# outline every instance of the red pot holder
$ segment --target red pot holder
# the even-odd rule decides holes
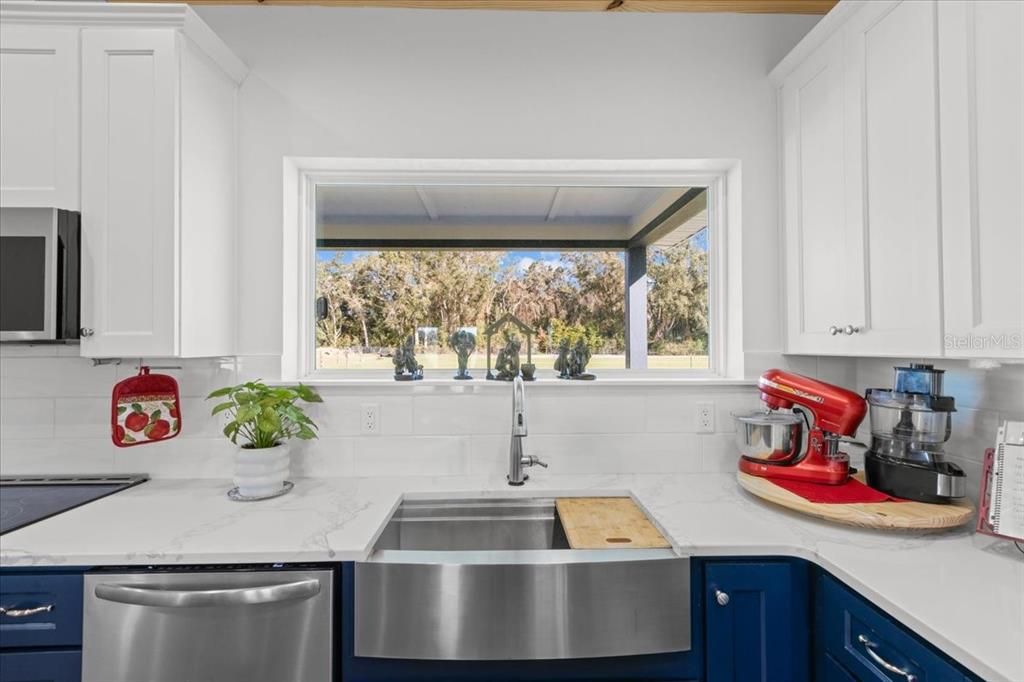
[[[150,373],[149,367],[141,365],[139,374],[121,381],[114,386],[112,397],[112,439],[115,446],[128,447],[169,439],[179,435],[181,428],[180,403],[178,383],[172,376]]]

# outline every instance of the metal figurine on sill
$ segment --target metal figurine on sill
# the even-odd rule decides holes
[[[598,378],[594,374],[586,372],[586,366],[590,361],[592,354],[586,342],[580,338],[573,347],[567,339],[563,339],[559,346],[559,353],[553,368],[559,373],[557,377],[561,379],[582,380],[590,381]]]
[[[484,333],[486,338],[487,354],[487,370],[486,379],[491,380],[512,381],[515,377],[520,376],[526,381],[535,381],[536,366],[532,362],[532,338],[535,331],[512,314],[508,313],[495,321],[487,324]],[[494,367],[498,371],[497,376],[492,370],[491,356],[493,335],[502,330],[506,342],[504,347],[498,352]],[[519,354],[522,346],[522,340],[513,336],[508,326],[514,327],[520,334],[526,338],[527,354],[527,362],[520,364]]]
[[[394,379],[397,381],[406,381],[421,380],[423,377],[423,366],[417,363],[415,352],[415,340],[413,336],[409,336],[406,341],[405,344],[396,348],[392,361],[395,368]]]
[[[455,380],[470,380],[473,378],[468,371],[468,359],[476,347],[476,335],[467,329],[463,328],[456,331],[449,336],[449,346],[456,353],[458,364],[458,369],[457,373],[454,377]]]
[[[504,381],[511,381],[519,375],[520,369],[520,359],[519,354],[521,347],[521,341],[517,338],[508,336],[504,347],[498,352],[495,364],[495,368],[497,371],[496,379]]]

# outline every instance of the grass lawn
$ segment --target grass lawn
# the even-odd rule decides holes
[[[391,357],[381,357],[374,353],[364,353],[332,348],[318,348],[317,353],[317,368],[322,369],[381,370],[393,370]],[[648,357],[648,368],[659,369],[707,369],[709,365],[708,355],[652,355]],[[457,359],[453,351],[443,353],[424,353],[416,355],[418,362],[423,365],[425,370],[446,369],[456,370],[457,366]],[[625,355],[594,355],[588,365],[587,370],[614,369],[625,369]],[[552,369],[557,355],[535,353],[532,360],[538,366],[538,372]],[[486,370],[486,354],[478,352],[470,356],[469,369]],[[526,362],[526,356],[524,352],[521,357],[521,362]]]

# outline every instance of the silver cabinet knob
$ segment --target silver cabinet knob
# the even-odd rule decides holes
[[[718,589],[714,589],[715,597],[716,601],[719,606],[727,606],[730,600],[729,595],[725,592]]]
[[[833,325],[829,327],[828,332],[830,335],[835,336],[843,331],[837,326]]]
[[[82,327],[79,331],[81,337],[86,338],[90,337],[94,335],[94,331],[92,328]]]
[[[852,335],[860,332],[860,327],[855,326],[851,325],[846,325],[844,329],[843,328],[843,333],[847,335]]]

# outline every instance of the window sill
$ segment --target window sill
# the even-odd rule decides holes
[[[675,387],[756,387],[756,380],[727,378],[710,375],[689,377],[625,376],[613,376],[601,375],[598,379],[590,381],[566,380],[555,378],[540,378],[527,384],[532,389],[538,387],[544,388],[557,387],[561,390],[578,390],[605,386],[618,387],[652,387],[656,386]],[[300,380],[303,384],[316,387],[361,387],[382,388],[390,386],[400,391],[405,387],[446,387],[462,389],[466,392],[478,392],[507,389],[510,382],[484,379],[480,377],[467,381],[448,378],[426,378],[415,381],[396,381],[389,376],[379,378],[365,377],[340,378],[317,376],[311,376]],[[292,384],[296,382],[273,382]]]

